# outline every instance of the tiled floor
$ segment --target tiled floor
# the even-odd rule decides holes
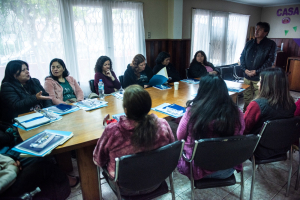
[[[290,193],[289,197],[285,197],[288,173],[288,161],[283,161],[270,164],[260,165],[256,173],[255,190],[253,199],[272,200],[300,200],[300,188],[297,190],[294,189],[295,186],[299,161],[299,153],[297,150],[293,155],[293,166],[291,184]],[[239,199],[240,193],[240,186],[237,184],[233,186],[200,190],[196,190],[195,195],[196,200],[205,199],[213,200],[216,199],[227,199],[232,200]],[[185,200],[190,199],[191,196],[190,183],[188,178],[182,175],[176,170],[173,175],[175,191],[177,200]],[[251,181],[252,173],[251,162],[247,160],[244,164],[244,199],[249,199],[250,195]],[[116,200],[116,197],[106,182],[104,180],[101,185],[102,189],[102,197],[106,200]],[[71,200],[83,200],[80,187],[73,190],[68,199]],[[167,194],[156,199],[158,200],[167,200],[171,199],[171,194]],[[73,160],[74,169],[73,174],[78,175],[76,160]],[[291,92],[291,95],[296,99],[300,97],[300,93],[295,92]],[[239,98],[239,107],[242,108],[243,104],[243,98]],[[235,172],[237,182],[240,181],[240,174]],[[169,185],[168,179],[167,181]]]

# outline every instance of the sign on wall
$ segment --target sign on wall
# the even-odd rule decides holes
[[[279,8],[277,11],[277,16],[279,17],[283,17],[281,21],[283,25],[284,24],[289,24],[291,22],[291,18],[287,16],[290,16],[299,15],[299,8],[297,7],[291,7],[289,8]],[[291,30],[288,30],[292,27],[290,27],[285,30],[284,29],[285,37],[289,32]],[[296,33],[297,29],[297,26],[295,26],[293,27],[292,28]]]

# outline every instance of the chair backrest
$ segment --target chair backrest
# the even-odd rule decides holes
[[[230,81],[234,80],[233,71],[233,66],[231,65],[226,65],[222,66],[215,67],[218,68],[220,72],[220,76],[225,80],[229,80]]]
[[[122,87],[124,89],[123,81],[124,77],[124,75],[120,75],[122,76],[119,76],[119,80]]]
[[[244,72],[241,68],[241,65],[233,65],[234,69],[234,72],[236,76],[241,78],[244,77]]]
[[[94,93],[96,93],[94,85],[94,79],[90,79],[92,80],[89,80],[90,90]]]
[[[186,73],[186,77],[189,78],[189,68],[187,68],[185,69]]]
[[[261,138],[259,144],[267,148],[272,149],[281,149],[289,147],[293,142],[295,138],[299,138],[300,130],[300,117],[292,117],[294,118],[285,119],[281,119],[269,121],[265,122],[260,132]]]
[[[115,175],[117,178],[119,186],[127,189],[134,190],[140,190],[147,189],[163,182],[172,172],[176,167],[178,163],[179,158],[181,157],[182,151],[184,145],[184,141],[177,141],[175,142],[151,151],[138,153],[137,154],[122,156],[118,162],[116,158],[116,171]]]
[[[194,159],[194,164],[199,167],[203,169],[215,171],[220,170],[231,168],[237,165],[242,163],[251,157],[259,140],[259,136],[255,135],[247,135],[245,136],[235,136],[219,138],[201,139],[196,141],[193,153]]]

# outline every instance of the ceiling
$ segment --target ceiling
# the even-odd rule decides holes
[[[300,4],[300,0],[224,0],[227,1],[235,2],[237,3],[251,5],[261,7],[267,7],[280,6],[287,5]]]

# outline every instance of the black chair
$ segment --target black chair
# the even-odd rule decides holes
[[[232,67],[233,65],[233,74],[235,81],[239,81],[244,79],[244,72],[241,68],[241,66],[237,64],[233,64]]]
[[[189,68],[187,68],[185,69],[186,73],[186,77],[189,78]]]
[[[290,195],[289,194],[290,183],[292,170],[292,143],[294,138],[299,135],[300,129],[300,120],[299,116],[294,118],[273,120],[265,122],[260,132],[261,137],[259,145],[269,149],[289,149],[289,169],[288,182],[286,190],[286,196]],[[255,178],[255,171],[256,165],[269,163],[287,160],[287,152],[267,159],[258,159],[253,155],[251,159],[252,163],[252,167],[253,173],[251,187],[250,199],[252,200],[253,198]]]
[[[89,80],[90,90],[94,93],[96,93],[94,85],[94,79],[90,79],[92,80]]]
[[[175,142],[151,151],[138,153],[136,154],[123,156],[115,159],[116,163],[115,174],[114,178],[111,177],[105,168],[103,168],[103,175],[108,183],[108,179],[114,182],[117,191],[114,191],[118,198],[118,200],[124,199],[133,200],[141,200],[152,199],[158,196],[171,192],[173,200],[175,199],[175,195],[172,176],[175,169],[182,154],[183,147],[185,143],[183,139],[182,141],[177,141]],[[159,184],[161,185],[157,189],[150,193],[133,196],[122,196],[120,193],[120,187],[128,189],[128,190],[137,191],[145,190]],[[101,189],[100,170],[98,166],[99,187],[99,191],[101,199]],[[169,176],[171,190],[169,190],[167,184],[165,180]]]
[[[227,169],[232,168],[237,165],[242,163],[251,157],[260,137],[259,135],[248,135],[246,136],[235,136],[219,138],[201,139],[195,142],[193,153],[191,158],[189,159],[183,154],[185,160],[190,163],[191,199],[194,200],[194,195],[195,189],[203,189],[208,188],[228,186],[236,184],[235,174],[226,179],[219,179],[205,178],[198,180],[194,180],[193,175],[193,160],[195,165],[203,169],[214,171],[223,170]],[[240,198],[243,199],[244,182],[243,173],[243,169],[241,172],[241,191]]]
[[[123,79],[124,79],[124,75],[120,75],[122,76],[119,76],[119,80],[122,87],[123,88],[124,88]]]

